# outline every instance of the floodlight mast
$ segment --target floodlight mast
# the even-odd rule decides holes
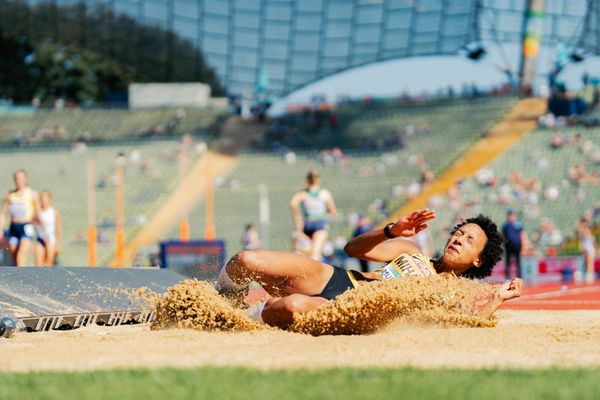
[[[536,74],[537,59],[539,54],[543,32],[545,15],[544,11],[545,7],[545,0],[527,0],[527,6],[524,12],[523,30],[521,59],[519,71],[519,85],[521,93],[527,95],[531,95],[534,81]]]

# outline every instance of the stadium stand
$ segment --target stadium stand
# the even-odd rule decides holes
[[[198,135],[206,132],[211,125],[223,114],[225,110],[213,109],[164,109],[138,110],[116,109],[93,109],[89,110],[77,108],[72,109],[54,110],[41,109],[26,113],[4,114],[0,116],[0,143],[19,145],[25,145],[41,143],[83,140],[88,142],[118,140],[125,138],[130,141],[133,136],[142,138],[180,135],[185,133]]]
[[[333,109],[326,103],[318,106],[313,110],[310,105],[287,114],[273,122],[266,132],[263,144],[277,150],[283,147],[320,149],[334,146],[367,150],[376,150],[401,147],[404,142],[415,136],[424,136],[432,130],[436,133],[447,128],[454,129],[453,121],[455,117],[461,118],[472,126],[459,125],[466,132],[464,136],[475,140],[478,136],[473,137],[472,133],[478,118],[495,119],[499,110],[500,114],[514,102],[514,98],[506,96],[499,97],[442,99],[438,100],[398,99],[366,99],[344,103]],[[485,113],[482,117],[476,113]]]
[[[267,185],[272,218],[267,239],[263,237],[263,243],[273,249],[287,249],[291,247],[292,218],[289,209],[289,201],[294,192],[301,188],[308,170],[315,167],[321,172],[323,185],[332,192],[340,213],[332,228],[331,240],[339,237],[348,238],[357,215],[366,213],[379,220],[421,190],[426,173],[437,174],[449,165],[506,113],[516,99],[509,97],[501,97],[446,104],[439,104],[364,110],[342,128],[344,132],[339,134],[357,139],[376,138],[387,151],[378,148],[351,150],[333,148],[320,152],[283,150],[278,154],[259,152],[243,154],[237,169],[230,175],[216,181],[215,202],[217,236],[227,240],[229,254],[239,249],[243,225],[252,221],[257,227],[259,220],[259,185]],[[192,237],[202,237],[204,216],[200,206],[191,215]],[[391,131],[396,144],[385,143]],[[176,236],[176,228],[170,234]]]
[[[512,209],[520,214],[526,230],[533,243],[543,254],[574,235],[574,227],[584,210],[592,210],[596,218],[600,207],[600,178],[598,172],[600,161],[600,129],[576,126],[553,130],[540,128],[531,133],[514,147],[477,173],[473,178],[462,180],[446,195],[433,197],[429,201],[429,206],[438,210],[438,229],[434,231],[434,241],[440,245],[448,227],[458,218],[480,212],[490,215],[497,221],[503,221],[508,210]]]

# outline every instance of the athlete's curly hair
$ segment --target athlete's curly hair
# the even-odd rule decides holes
[[[484,232],[487,238],[484,248],[480,254],[481,264],[479,267],[474,266],[465,271],[461,276],[474,279],[480,279],[491,275],[493,268],[502,257],[504,240],[502,235],[498,230],[497,225],[489,218],[481,214],[476,217],[467,219],[455,226],[449,235],[455,234],[456,230],[469,223],[477,224]]]

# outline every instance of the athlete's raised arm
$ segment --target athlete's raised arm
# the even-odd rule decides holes
[[[55,231],[56,239],[55,250],[57,254],[61,252],[62,240],[62,217],[60,211],[55,208],[54,210],[55,214]]]
[[[330,191],[326,189],[322,189],[325,193],[326,197],[326,204],[328,217],[332,220],[337,216],[337,209],[332,195]]]
[[[40,201],[39,193],[37,191],[33,191],[33,213],[32,222],[38,225],[40,228],[42,235],[42,237],[46,239],[47,235],[46,228],[41,218],[40,213],[41,208]]]
[[[299,209],[299,204],[303,201],[305,196],[304,192],[300,191],[295,194],[292,198],[290,202],[290,207],[296,231],[303,232],[304,226],[303,218]]]
[[[3,199],[2,206],[0,210],[0,238],[1,240],[4,236],[5,222],[5,217],[8,212],[9,202],[8,198],[8,194],[6,194]]]
[[[349,256],[376,262],[388,262],[403,253],[412,253],[420,251],[419,247],[412,241],[395,239],[387,240],[391,238],[412,237],[429,226],[426,222],[435,218],[435,212],[425,209],[417,210],[393,223],[388,225],[388,237],[385,233],[385,229],[376,229],[358,236],[350,240],[346,245],[344,249]]]

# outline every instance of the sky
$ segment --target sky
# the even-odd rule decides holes
[[[464,84],[474,83],[481,88],[498,86],[508,81],[506,74],[500,70],[499,66],[509,64],[515,72],[518,68],[518,46],[504,46],[502,50],[492,45],[487,45],[489,54],[482,60],[477,62],[467,59],[464,55],[450,56],[435,56],[393,60],[374,64],[342,72],[309,85],[278,101],[273,108],[273,114],[284,110],[288,103],[308,103],[313,94],[323,94],[329,102],[340,96],[360,97],[365,95],[394,96],[406,91],[414,95],[424,92],[432,92],[451,86],[458,92]],[[558,77],[569,89],[575,91],[581,89],[581,76],[586,72],[592,76],[600,77],[600,56],[588,57],[581,63],[567,65]],[[547,73],[553,66],[553,49],[545,49],[538,60],[539,77],[536,82],[538,86],[547,81]]]

